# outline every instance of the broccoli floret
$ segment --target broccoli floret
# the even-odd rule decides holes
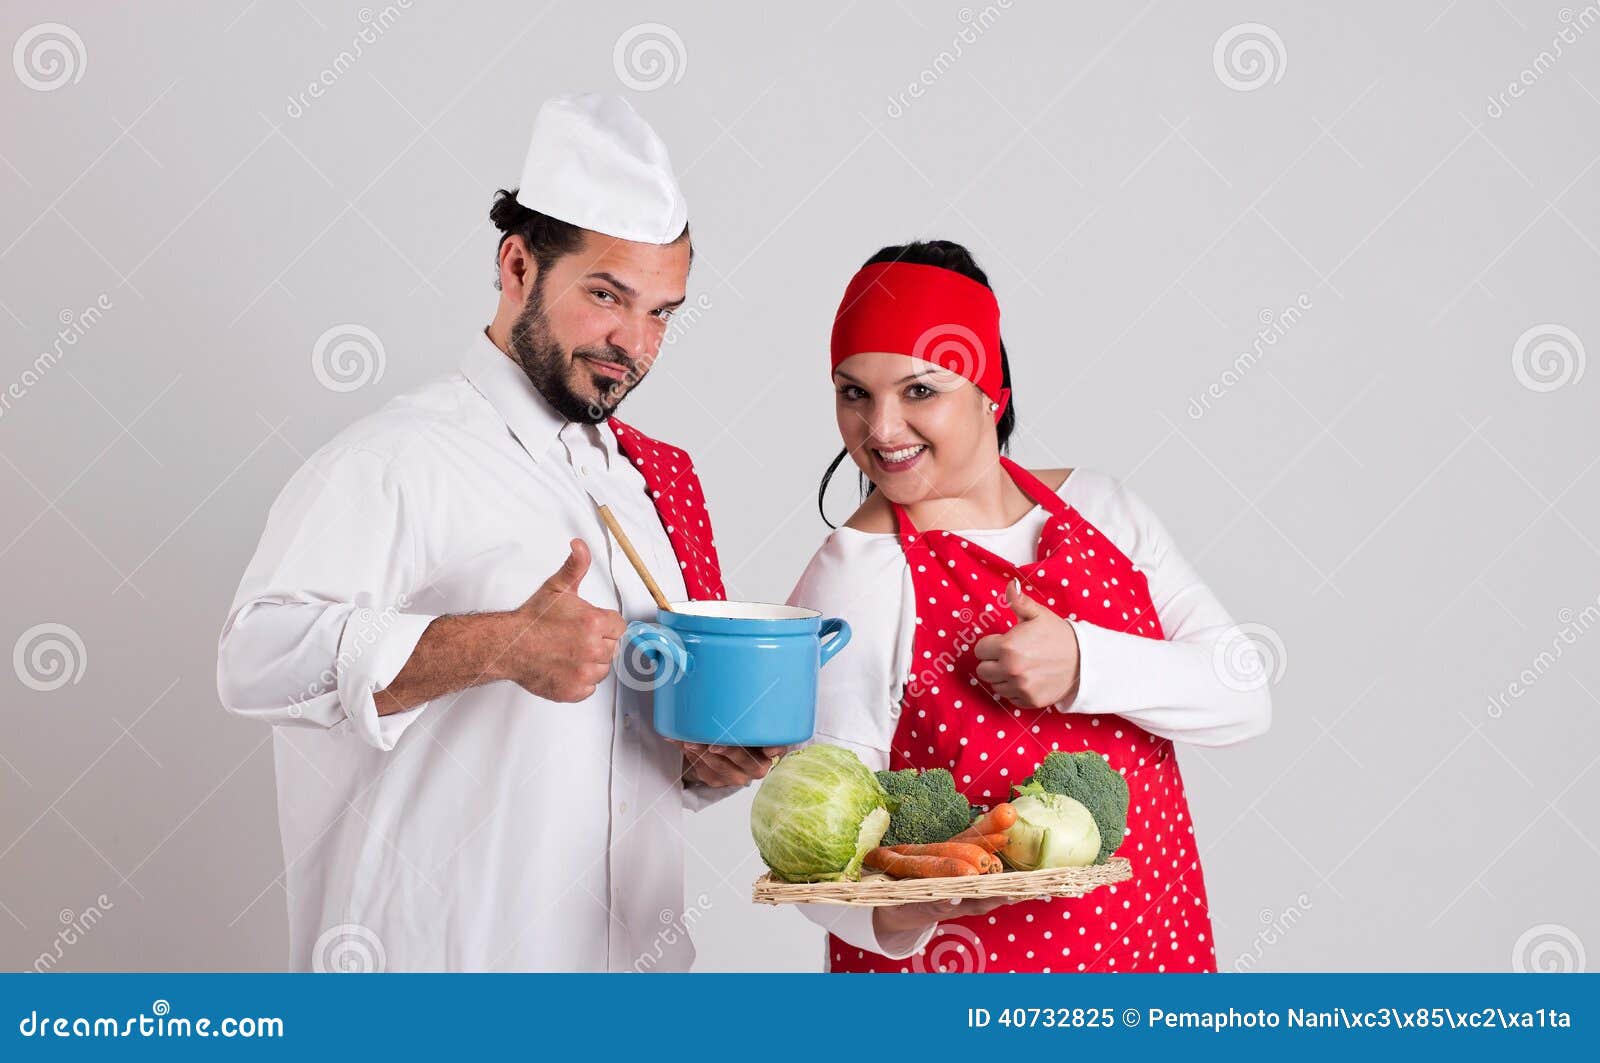
[[[955,788],[953,778],[947,769],[933,769],[919,773],[915,768],[897,771],[879,771],[875,775],[888,794],[891,813],[890,826],[882,841],[882,845],[925,844],[946,841],[967,827],[971,820],[971,805]]]
[[[1096,863],[1103,863],[1120,847],[1125,835],[1129,793],[1127,782],[1101,755],[1090,751],[1071,753],[1056,751],[1047,755],[1034,774],[1014,789],[1014,796],[1036,793],[1057,793],[1073,798],[1088,808],[1100,831],[1101,847]]]

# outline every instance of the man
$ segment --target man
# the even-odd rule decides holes
[[[670,600],[724,596],[710,524],[690,458],[609,416],[656,359],[671,312],[683,302],[691,255],[686,207],[661,140],[621,98],[569,95],[540,108],[519,190],[497,196],[499,302],[492,323],[470,342],[458,372],[398,398],[345,430],[308,460],[277,499],[219,641],[219,695],[229,711],[273,724],[293,969],[688,970],[694,953],[683,923],[683,807],[697,808],[764,775],[776,750],[680,746],[653,733],[648,683],[619,682],[611,666],[626,619],[654,618],[654,600],[598,519],[596,504],[608,503]],[[866,915],[833,929],[866,947],[903,952],[913,939],[879,942]]]
[[[764,774],[767,751],[680,749],[652,734],[648,693],[614,681],[610,664],[625,617],[653,617],[651,598],[597,520],[596,501],[609,502],[671,598],[690,597],[685,571],[645,483],[650,476],[683,508],[703,513],[692,465],[673,474],[625,459],[607,417],[655,360],[671,312],[683,301],[691,253],[685,206],[660,140],[620,98],[553,99],[539,112],[521,189],[497,198],[499,304],[492,324],[470,345],[459,373],[415,391],[346,430],[309,460],[278,499],[220,640],[219,691],[229,710],[274,723],[294,969],[326,968],[358,949],[392,969],[628,969],[657,950],[665,913],[682,911],[681,807]],[[681,530],[683,553],[709,559],[696,596],[721,596],[709,519]],[[656,968],[687,968],[693,952],[680,932]],[[659,446],[635,435],[636,458]]]

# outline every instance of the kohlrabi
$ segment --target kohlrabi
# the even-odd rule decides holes
[[[1100,833],[1093,816],[1082,803],[1063,795],[1051,793],[1036,793],[1019,797],[1010,803],[1019,817],[1008,832],[1008,841],[1002,856],[1007,864],[1020,871],[1090,865],[1096,861],[1101,845]]]

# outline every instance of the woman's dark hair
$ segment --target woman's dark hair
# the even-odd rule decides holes
[[[864,262],[861,268],[878,263],[895,262],[935,266],[950,270],[991,288],[987,275],[976,263],[970,251],[962,245],[951,241],[931,240],[884,247]],[[999,448],[1002,453],[1008,452],[1010,439],[1016,423],[1014,396],[1007,404],[996,425]],[[818,489],[818,508],[823,520],[831,528],[838,527],[827,519],[825,508],[826,491],[835,472],[848,455],[848,449],[841,449],[825,471]],[[1011,377],[1004,340],[1000,344],[1000,359],[1003,387],[1010,389]],[[859,474],[861,496],[863,500],[876,488],[864,474]]]

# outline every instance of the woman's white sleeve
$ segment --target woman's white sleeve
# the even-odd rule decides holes
[[[872,771],[886,769],[905,679],[909,669],[915,622],[914,593],[899,542],[892,536],[879,536],[842,530],[830,537],[814,556],[788,599],[789,604],[818,610],[826,617],[841,617],[852,627],[851,642],[819,672],[817,730],[811,741],[851,748]],[[935,929],[879,936],[874,929],[872,909],[818,904],[796,905],[804,916],[853,947],[895,959],[906,959],[923,948]]]
[[[845,529],[835,532],[815,554],[790,595],[789,604],[817,610],[825,617],[840,617],[851,626],[851,640],[819,673],[816,728],[818,741],[851,743],[883,751],[886,759],[897,722],[902,693],[909,669],[916,616],[910,574],[898,541],[892,536],[867,534]]]
[[[1157,640],[1080,621],[1073,622],[1080,648],[1080,685],[1074,700],[1057,708],[1077,714],[1122,716],[1158,736],[1198,745],[1221,746],[1252,738],[1268,730],[1271,714],[1270,693],[1256,647],[1194,571],[1153,512],[1120,480],[1082,469],[1069,476],[1067,497],[1079,512],[1123,551],[1145,578],[1165,639]]]

